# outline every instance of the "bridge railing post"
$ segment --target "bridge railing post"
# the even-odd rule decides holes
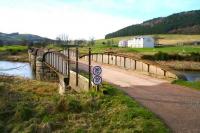
[[[89,61],[89,89],[91,89],[91,48],[89,48],[89,57],[88,55]]]
[[[79,82],[78,78],[79,72],[78,60],[79,56],[78,58],[79,54],[78,47],[76,47],[76,86],[78,86]]]
[[[68,60],[67,66],[67,71],[69,81],[70,79],[70,48],[68,48],[67,51],[67,62]]]

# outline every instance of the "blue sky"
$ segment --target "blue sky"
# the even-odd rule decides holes
[[[183,11],[196,10],[200,9],[200,0],[0,0],[0,15],[1,19],[0,24],[0,32],[5,32],[9,33],[13,32],[28,33],[36,34],[47,37],[54,38],[60,34],[64,33],[69,35],[69,38],[74,39],[89,39],[90,37],[99,38],[103,38],[105,34],[115,31],[129,25],[140,23],[146,20],[158,17],[166,16]]]

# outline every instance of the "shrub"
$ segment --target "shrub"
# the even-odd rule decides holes
[[[170,57],[167,53],[159,52],[155,54],[154,57],[155,60],[169,60],[170,58]]]
[[[0,121],[0,132],[4,132],[4,125],[2,121]]]
[[[144,55],[143,54],[142,59],[152,60],[161,61],[176,60],[183,61],[181,60],[196,61],[200,60],[200,56],[199,56],[195,54],[192,55],[192,54],[188,56],[184,55],[176,54],[178,53],[174,54],[170,54],[162,52],[159,52],[153,55]]]
[[[198,61],[199,63],[200,59],[200,53],[196,53],[192,52],[190,55],[191,56],[191,60],[196,61]]]

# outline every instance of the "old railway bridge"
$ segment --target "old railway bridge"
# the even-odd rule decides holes
[[[70,50],[56,51],[37,49],[29,49],[29,58],[32,65],[36,72],[36,78],[43,80],[48,80],[59,81],[60,93],[64,93],[66,88],[70,86],[78,91],[85,90],[89,90],[89,80],[78,74],[74,72],[78,63],[79,70],[88,70],[89,66],[88,59],[89,56],[93,64],[102,64],[103,72],[103,78],[104,80],[117,86],[130,96],[140,103],[144,106],[148,108],[157,115],[162,118],[165,122],[172,130],[174,132],[188,133],[189,132],[196,133],[200,133],[200,112],[199,114],[200,108],[199,104],[200,102],[200,93],[199,91],[175,85],[169,83],[164,80],[156,79],[157,78],[169,78],[172,79],[183,78],[180,74],[153,63],[143,61],[121,55],[116,54],[112,53],[94,53],[90,56],[86,55],[82,56],[78,56],[77,51]],[[145,76],[141,74],[149,75],[149,76]],[[70,63],[68,64],[69,59]],[[151,76],[156,77],[152,78]]]
[[[36,79],[40,80],[57,81],[59,84],[59,93],[62,94],[64,93],[66,89],[70,87],[78,91],[88,91],[92,87],[91,78],[91,61],[95,62],[99,64],[106,64],[113,65],[119,67],[123,69],[131,70],[141,72],[139,73],[144,74],[158,78],[173,79],[184,78],[184,76],[174,71],[167,68],[164,68],[154,63],[142,61],[140,60],[113,53],[95,53],[91,54],[91,50],[89,50],[89,54],[79,56],[78,48],[74,49],[67,49],[60,51],[54,51],[49,49],[30,48],[28,51],[30,63],[35,74]],[[79,74],[79,71],[83,71],[88,73],[89,79]]]

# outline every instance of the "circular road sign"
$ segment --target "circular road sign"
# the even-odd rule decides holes
[[[99,66],[94,66],[92,71],[93,75],[101,75],[102,71],[102,68]]]
[[[102,77],[97,75],[98,76],[94,76],[93,79],[93,83],[96,85],[98,85],[102,83]]]

